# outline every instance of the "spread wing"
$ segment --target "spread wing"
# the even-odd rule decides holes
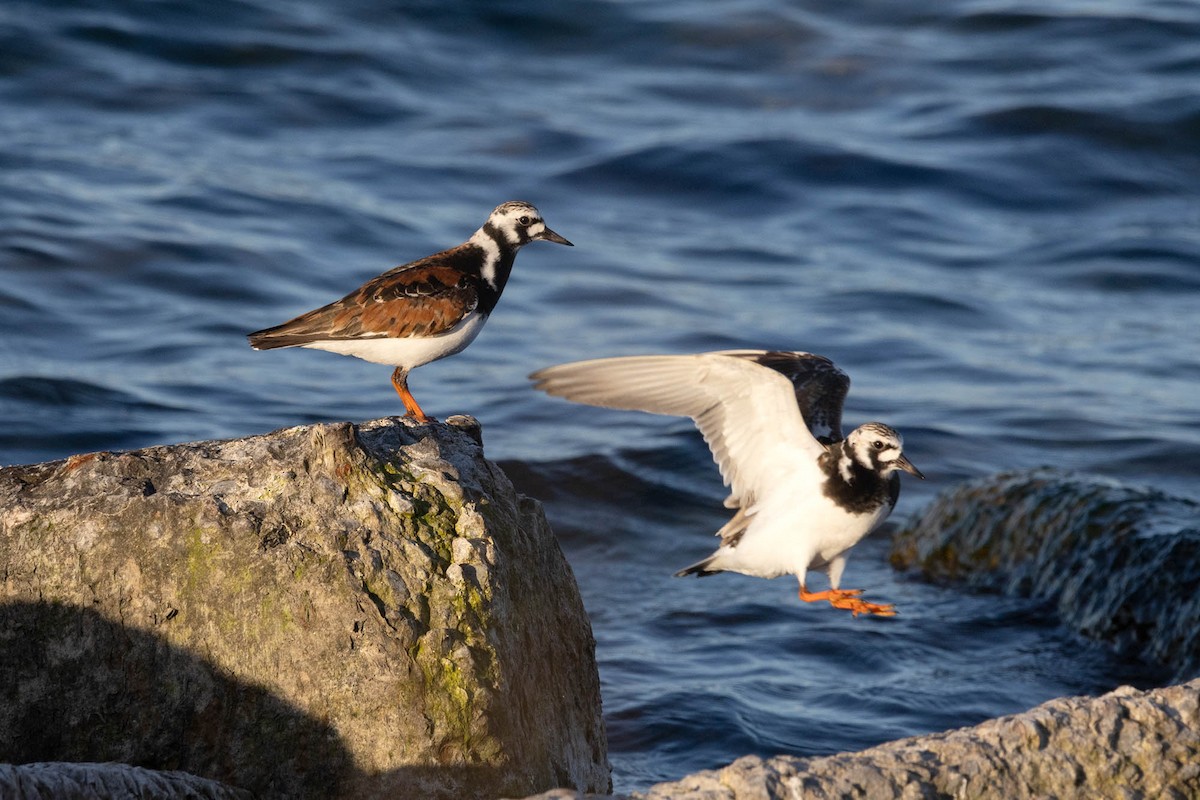
[[[793,385],[797,405],[812,435],[824,444],[843,440],[841,421],[844,403],[850,387],[850,378],[828,358],[806,352],[790,351],[731,350],[719,354],[745,359],[777,371],[785,376]]]
[[[592,405],[692,417],[710,448],[736,505],[748,507],[766,487],[782,479],[790,479],[800,464],[814,464],[825,449],[809,432],[797,406],[793,386],[781,373],[748,359],[719,353],[684,355],[620,357],[570,363],[543,369],[531,375],[537,388],[557,396]]]
[[[346,339],[399,338],[436,335],[454,327],[476,308],[479,300],[477,282],[470,275],[441,263],[431,263],[431,258],[398,268],[375,278],[342,299],[301,315],[278,326],[249,334],[250,344],[259,350],[302,345],[317,341],[333,341]]]

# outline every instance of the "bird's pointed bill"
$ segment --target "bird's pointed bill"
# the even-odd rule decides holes
[[[539,234],[534,237],[539,240],[543,240],[561,244],[568,246],[573,246],[573,243],[568,240],[547,227]]]
[[[895,462],[898,468],[920,479],[924,480],[925,476],[906,456],[902,455]]]

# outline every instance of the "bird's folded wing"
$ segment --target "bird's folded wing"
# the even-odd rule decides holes
[[[544,369],[530,375],[539,389],[574,401],[599,406],[692,417],[704,437],[737,504],[745,506],[769,486],[784,478],[801,462],[814,463],[824,449],[810,434],[800,413],[791,382],[779,372],[750,361],[714,353],[690,355],[620,357],[570,363]]]
[[[251,343],[260,349],[301,345],[316,341],[380,338],[405,338],[415,336],[433,336],[450,330],[460,323],[479,304],[476,285],[463,273],[445,266],[416,266],[381,275],[340,300],[297,317],[281,325],[251,335]]]

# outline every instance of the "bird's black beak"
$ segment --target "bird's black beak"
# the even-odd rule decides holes
[[[898,468],[924,481],[925,477],[923,474],[907,457],[902,454],[894,463],[896,464]]]
[[[543,240],[557,243],[568,246],[573,246],[573,243],[547,227],[533,238],[539,240]]]

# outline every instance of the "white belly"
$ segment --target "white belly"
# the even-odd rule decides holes
[[[374,363],[400,367],[406,371],[459,352],[466,348],[477,336],[487,319],[485,315],[473,314],[457,326],[440,335],[427,337],[358,339],[316,341],[301,346],[356,357]]]
[[[889,509],[885,506],[875,513],[861,514],[849,513],[818,493],[789,493],[761,504],[745,534],[734,548],[720,548],[721,557],[715,566],[759,577],[771,578],[789,574],[803,576],[808,569],[822,569],[838,556],[850,549],[886,518]]]

